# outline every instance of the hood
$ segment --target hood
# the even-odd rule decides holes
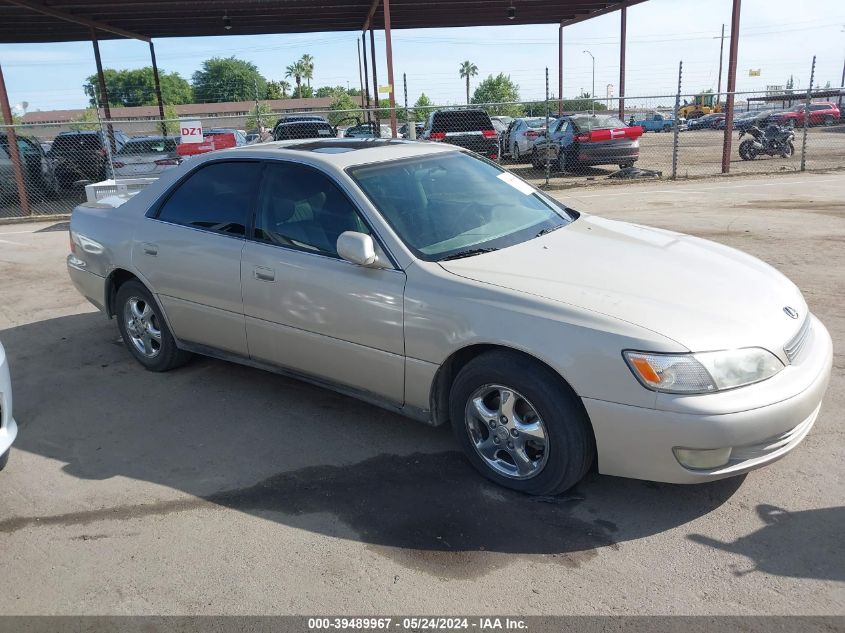
[[[659,333],[691,351],[705,351],[755,346],[763,347],[783,357],[783,345],[796,333],[808,312],[799,289],[776,269],[749,255],[716,243],[678,233],[584,215],[576,221],[550,234],[502,250],[463,259],[441,262],[442,267],[455,275],[541,297],[611,316]],[[799,319],[789,318],[783,307],[790,306],[799,312]]]

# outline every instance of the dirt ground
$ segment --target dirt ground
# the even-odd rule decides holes
[[[802,446],[785,459],[747,476],[689,488],[592,474],[566,496],[540,500],[511,493],[482,481],[457,453],[448,429],[433,429],[319,388],[244,367],[201,358],[167,375],[143,371],[119,341],[116,325],[95,312],[72,288],[63,265],[68,243],[66,224],[0,225],[0,336],[10,359],[20,433],[6,470],[0,476],[0,613],[9,614],[830,614],[845,615],[843,416],[845,401],[845,174],[794,175],[584,188],[554,194],[581,211],[687,232],[743,249],[779,268],[801,287],[810,306],[831,331],[835,348],[833,378],[817,424]]]

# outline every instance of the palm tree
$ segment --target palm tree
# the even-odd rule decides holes
[[[478,69],[475,64],[467,60],[461,63],[459,74],[461,78],[465,78],[466,82],[466,94],[467,104],[470,104],[470,78],[478,74]]]
[[[287,98],[289,95],[289,90],[291,89],[291,85],[289,82],[282,80],[280,83],[280,87],[282,94],[282,98]]]
[[[298,98],[302,98],[302,87],[301,85],[302,79],[307,70],[301,59],[293,64],[287,65],[285,77],[293,77],[297,87],[297,92]]]
[[[303,54],[299,61],[303,64],[304,71],[303,76],[307,81],[308,88],[310,88],[310,81],[313,77],[314,65],[314,59],[312,55],[308,54]]]

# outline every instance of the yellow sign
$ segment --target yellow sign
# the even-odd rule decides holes
[[[388,94],[392,92],[393,90],[393,86],[391,85],[387,85],[383,86],[379,86],[379,94]]]
[[[749,69],[749,76],[753,77],[762,75],[761,74],[761,69]]]

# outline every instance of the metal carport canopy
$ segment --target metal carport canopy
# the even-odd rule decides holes
[[[351,31],[362,30],[374,0],[205,0],[199,3],[180,0],[0,0],[0,43],[21,43],[83,41],[90,39],[91,22],[96,22],[100,39],[131,37],[147,40],[151,38]],[[645,1],[641,0],[471,0],[390,0],[391,28],[399,29],[538,24],[571,24]],[[369,26],[378,29],[384,28],[382,12],[376,11]],[[223,15],[230,19],[231,30],[224,29]],[[508,17],[509,6],[514,8],[514,20]],[[82,23],[70,21],[69,17],[78,18]]]

